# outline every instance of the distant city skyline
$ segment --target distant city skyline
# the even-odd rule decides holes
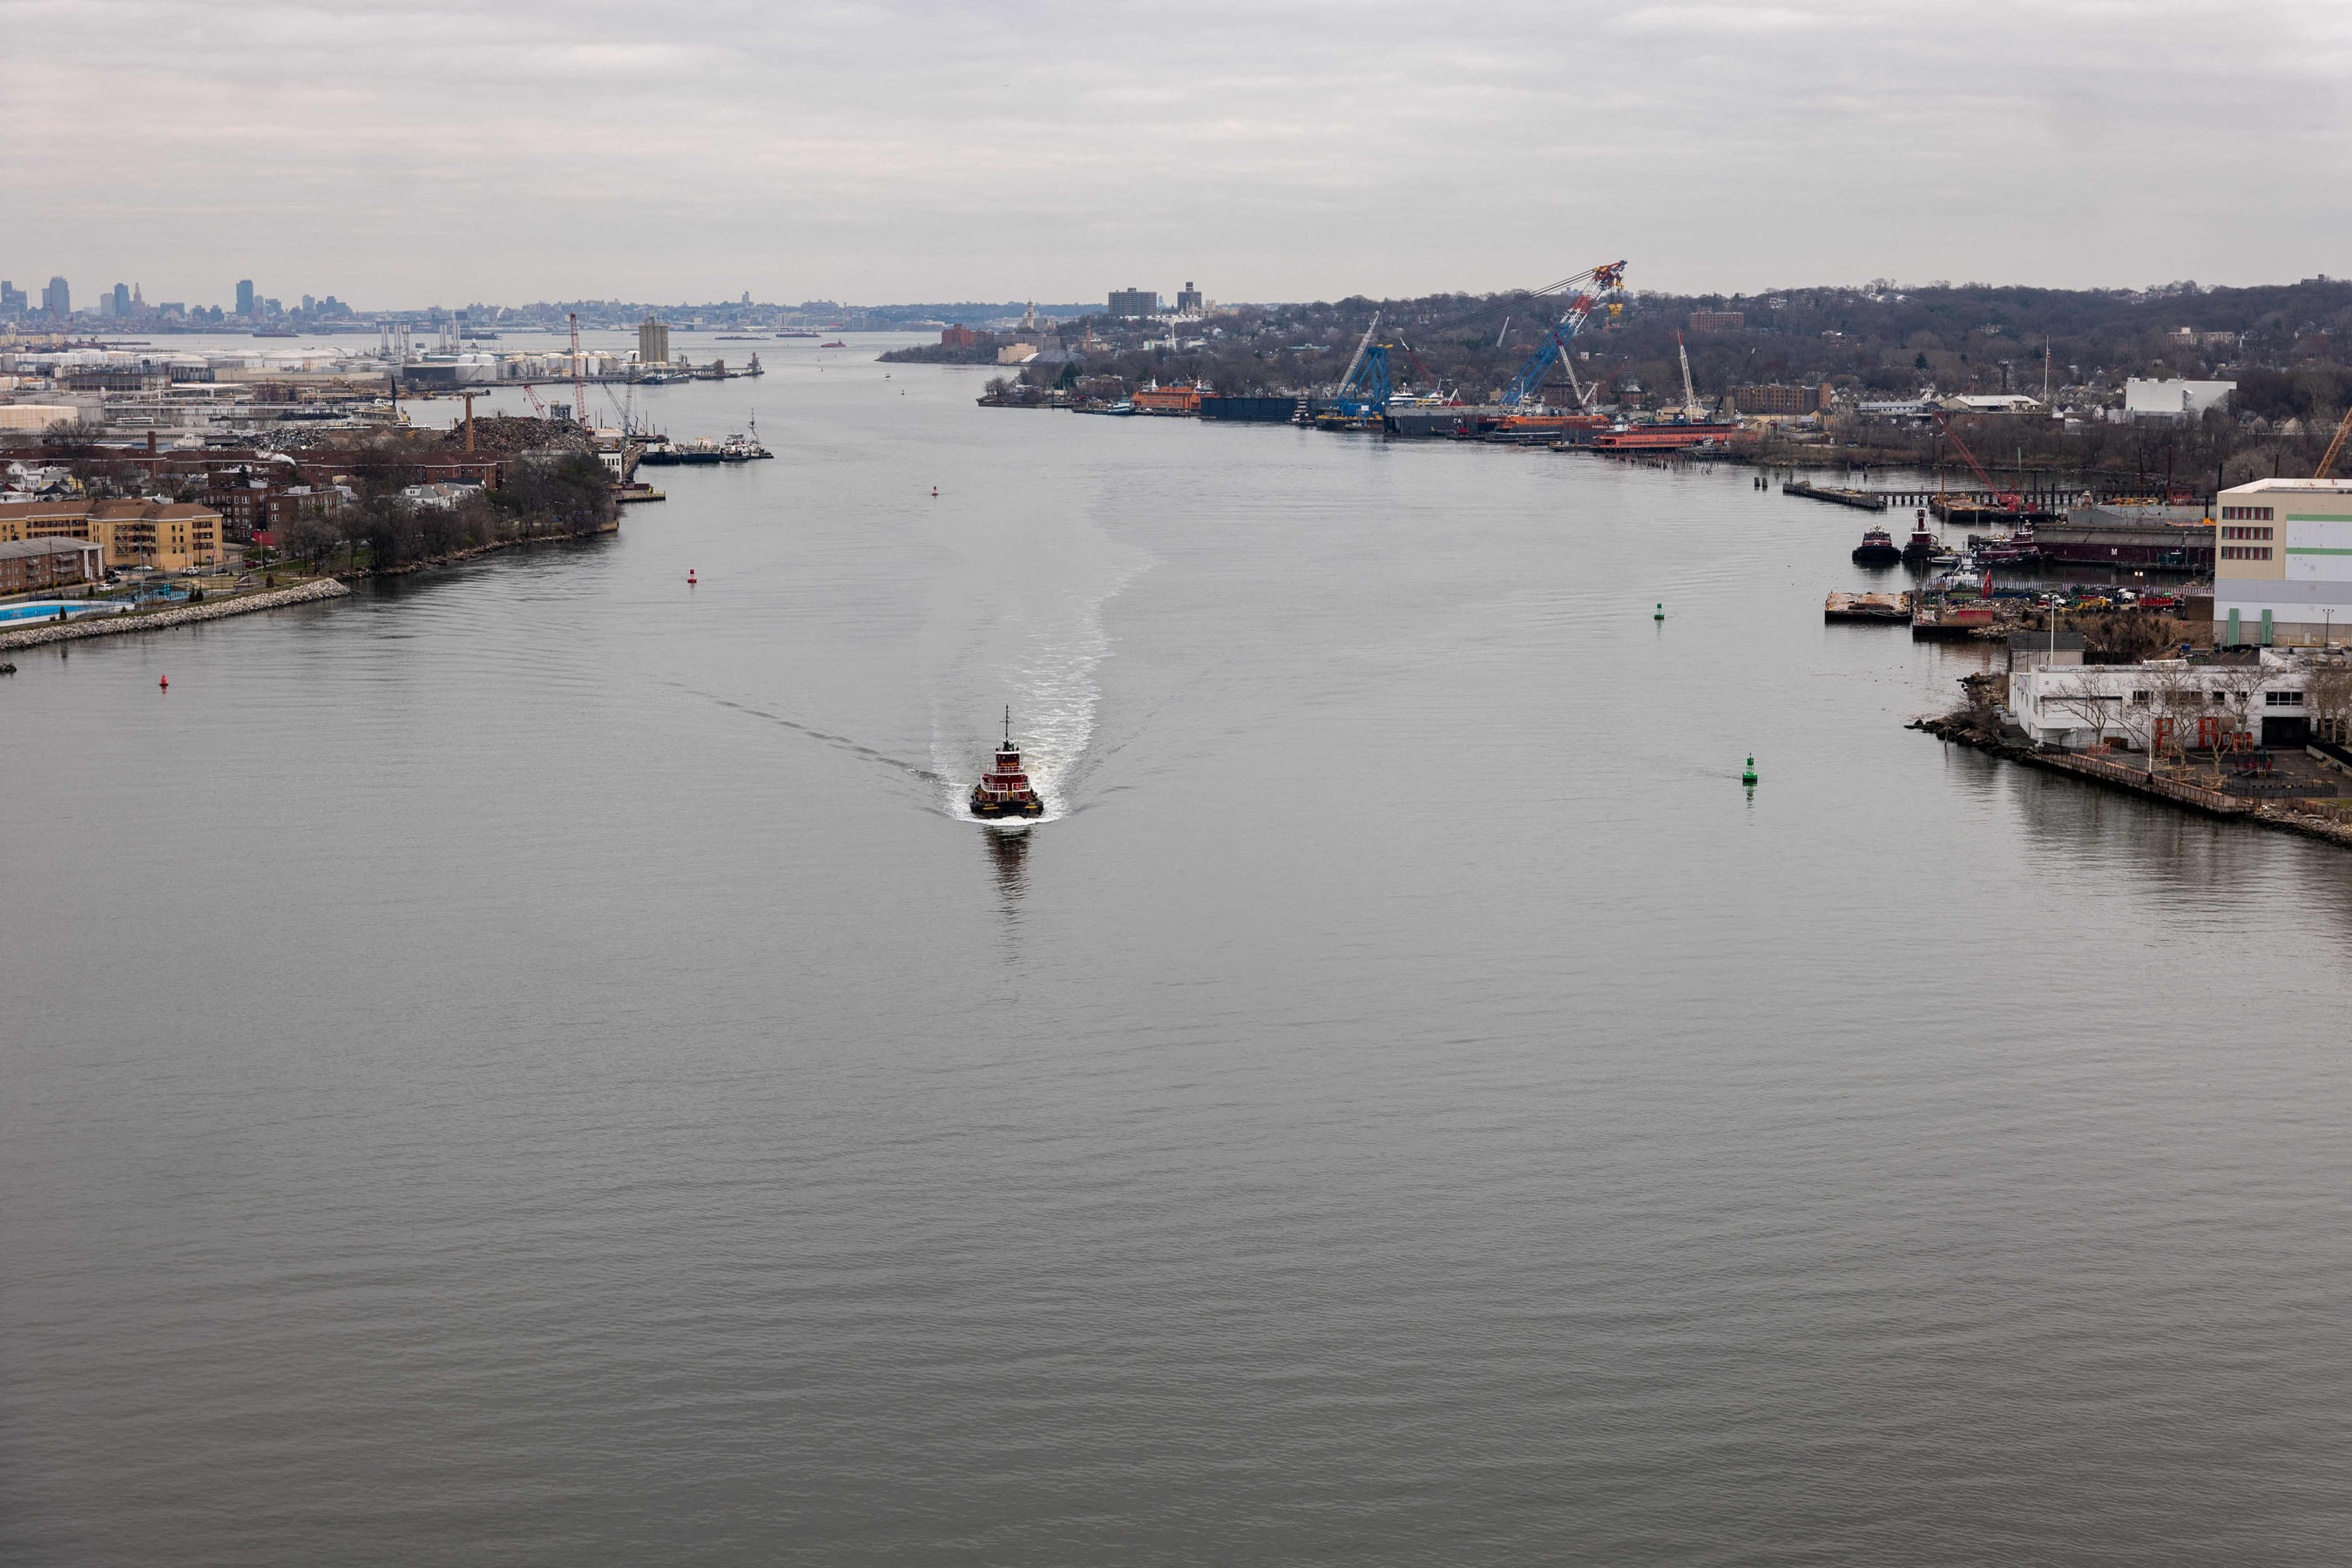
[[[266,27],[218,5],[124,1],[43,12],[37,69],[12,83],[9,265],[110,287],[140,255],[146,298],[221,302],[224,279],[293,299],[285,279],[367,302],[621,296],[911,300],[964,294],[1089,300],[1134,279],[1197,278],[1218,299],[1290,300],[1537,286],[1603,258],[1627,257],[1634,288],[1735,291],[1882,277],[2074,287],[2273,282],[2344,268],[2341,205],[2321,196],[2348,170],[2339,83],[2352,63],[2352,11],[2273,4],[1868,4],[1491,5],[1474,16],[1376,1],[1334,17],[1213,1],[1176,15],[1050,3],[1010,11],[927,5],[766,9],[698,0],[654,11],[597,0],[460,12],[377,4],[287,7]]]

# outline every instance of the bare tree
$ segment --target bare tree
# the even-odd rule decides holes
[[[2093,731],[2094,750],[2104,746],[2107,732],[2119,727],[2125,704],[2123,694],[2107,689],[2106,683],[2085,672],[2053,681],[2042,699],[2043,703],[2079,720]]]
[[[344,537],[335,521],[325,516],[306,510],[299,513],[284,526],[279,534],[279,546],[289,557],[309,561],[315,572],[323,572],[330,557]]]
[[[2210,668],[2208,713],[2219,719],[2221,736],[2216,749],[2215,773],[2220,776],[2219,752],[2233,743],[2230,737],[2252,733],[2254,729],[2254,716],[2266,674],[2258,661]]]
[[[2305,679],[2305,711],[2310,715],[2314,730],[2321,739],[2341,745],[2352,741],[2352,664],[2332,663],[2315,664]]]
[[[2209,697],[2204,684],[2187,663],[2167,661],[2142,667],[2142,690],[2147,691],[2150,752],[2168,752],[2177,765],[2186,766],[2188,752],[2196,735],[2198,719],[2208,716]]]

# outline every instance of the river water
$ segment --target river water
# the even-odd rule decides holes
[[[2352,1552],[2349,858],[2028,773],[1904,730],[1983,657],[1819,620],[1861,520],[1716,473],[1265,428],[975,409],[981,371],[877,365],[863,345],[761,344],[766,378],[641,394],[674,435],[725,435],[756,411],[775,462],[666,474],[614,539],[510,553],[299,611],[21,654],[0,694],[15,807],[0,819],[0,1557],[20,1563],[2338,1563]],[[1010,706],[1053,813],[1010,833],[956,812]]]

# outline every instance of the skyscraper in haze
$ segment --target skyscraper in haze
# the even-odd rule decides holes
[[[241,279],[236,286],[236,311],[237,315],[249,318],[255,314],[255,289],[252,279]]]
[[[70,300],[68,281],[61,276],[54,276],[43,291],[43,307],[58,323],[62,323],[70,316]]]

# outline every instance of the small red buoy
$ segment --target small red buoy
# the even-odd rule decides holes
[[[936,499],[939,495],[939,491],[936,486],[931,487],[931,496]]]
[[[689,585],[697,585],[697,577],[693,569],[689,569],[689,573],[688,580]]]
[[[159,677],[159,689],[168,690],[168,676]]]

